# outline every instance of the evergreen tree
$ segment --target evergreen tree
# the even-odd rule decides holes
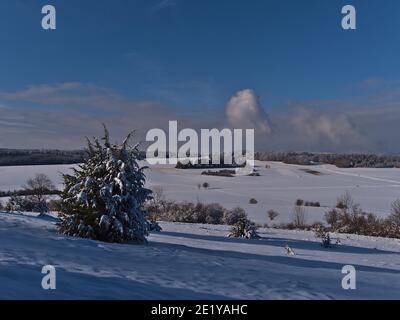
[[[139,155],[138,144],[131,148],[128,144],[132,136],[130,133],[121,145],[111,145],[108,130],[104,125],[105,134],[102,143],[96,138],[92,141],[87,138],[87,154],[83,163],[70,175],[63,175],[65,187],[61,194],[61,221],[58,225],[60,232],[67,235],[93,239],[108,242],[115,242],[122,243],[132,241],[139,243],[146,243],[146,237],[148,233],[148,224],[145,218],[145,213],[142,208],[145,201],[151,198],[151,191],[144,187],[145,181],[144,167],[140,167],[137,161]]]
[[[257,232],[257,228],[255,224],[246,218],[240,218],[237,223],[233,225],[230,231],[229,237],[241,238],[252,239],[259,239],[260,237]]]

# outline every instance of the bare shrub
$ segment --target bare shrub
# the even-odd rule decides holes
[[[33,178],[29,178],[26,183],[24,187],[24,191],[30,195],[22,196],[12,196],[8,201],[6,205],[7,211],[19,211],[36,212],[43,213],[49,211],[48,204],[49,194],[54,193],[55,187],[51,180],[44,174],[36,174]]]
[[[325,213],[325,219],[328,224],[329,225],[330,225],[333,231],[337,231],[341,224],[342,215],[340,211],[336,209],[331,209]]]
[[[204,223],[209,224],[213,224],[215,225],[222,224],[225,211],[225,210],[221,205],[217,204],[211,204],[207,205],[202,205],[202,207],[200,211],[203,216],[202,218],[204,219]]]
[[[197,203],[197,204],[186,202],[179,203],[171,201],[165,201],[162,206],[155,207],[151,201],[144,206],[149,215],[149,220],[154,221],[159,220],[171,222],[195,223],[210,224],[223,224],[224,217],[227,211],[227,210],[218,204],[207,204]]]
[[[55,187],[49,177],[44,174],[36,174],[33,178],[29,178],[26,183],[25,189],[33,191],[33,195],[30,196],[33,201],[37,203],[42,203],[46,201],[47,199],[47,195],[52,191],[56,188]]]
[[[320,202],[318,202],[306,201],[304,204],[304,206],[309,207],[321,207],[321,206]]]
[[[255,198],[251,198],[249,201],[250,204],[257,204],[258,202]]]
[[[164,209],[165,209],[166,201],[163,188],[160,186],[156,186],[152,188],[152,194],[151,198],[145,205],[146,217],[147,217],[149,221],[153,222],[157,221],[157,218]]]
[[[152,188],[152,202],[156,204],[162,204],[166,199],[163,187],[161,186],[156,186]]]
[[[354,200],[350,193],[347,190],[345,193],[337,198],[336,208],[341,209],[351,209],[354,205]]]
[[[269,210],[267,213],[270,220],[272,221],[279,216],[279,212],[278,212],[274,210]]]
[[[313,207],[319,207],[321,206],[320,202],[306,201],[302,199],[297,199],[295,203],[296,206],[300,206]]]
[[[400,199],[398,199],[392,203],[391,208],[391,212],[392,214],[400,216]]]
[[[386,224],[387,230],[391,237],[400,237],[400,199],[399,199],[392,203],[391,212],[391,213],[387,219]]]
[[[388,219],[381,219],[372,213],[365,212],[356,204],[352,204],[351,210],[345,209],[332,209],[325,214],[326,221],[333,232],[345,233],[362,235],[373,236],[381,236],[385,237],[390,236],[390,232],[388,230]]]
[[[49,211],[56,212],[60,212],[61,210],[61,200],[50,200],[48,203],[48,207]]]
[[[304,228],[304,227],[306,224],[306,211],[304,207],[302,206],[295,206],[293,210],[293,223],[296,228]]]
[[[235,177],[233,176],[237,173],[236,172],[235,170],[231,170],[223,169],[225,170],[213,171],[212,170],[204,171],[200,174],[203,175],[214,176],[225,177]]]

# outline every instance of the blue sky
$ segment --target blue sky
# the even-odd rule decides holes
[[[304,0],[246,0],[112,0],[49,0],[45,1],[25,0],[2,0],[0,4],[0,37],[2,44],[0,55],[0,105],[20,111],[14,118],[21,118],[21,112],[33,108],[40,111],[69,110],[71,99],[62,103],[55,99],[44,102],[45,97],[37,98],[37,94],[46,95],[47,89],[35,94],[35,99],[27,99],[25,90],[45,86],[52,94],[64,84],[81,84],[79,96],[99,91],[125,101],[141,103],[146,101],[174,111],[179,115],[202,114],[204,110],[223,115],[228,99],[241,90],[250,89],[258,96],[260,107],[267,113],[285,113],[289,105],[310,105],[322,109],[328,105],[332,110],[351,104],[353,109],[364,108],[370,94],[382,96],[382,92],[397,86],[400,67],[400,2],[395,0],[378,1]],[[52,3],[57,9],[57,31],[45,31],[41,29],[41,6]],[[357,31],[344,31],[341,27],[341,7],[350,3],[357,8]],[[81,112],[89,107],[82,103],[72,111]],[[33,146],[40,144],[39,134],[37,141],[27,143]],[[66,145],[73,145],[71,137]],[[331,101],[340,101],[339,107]],[[112,111],[97,110],[99,113]]]

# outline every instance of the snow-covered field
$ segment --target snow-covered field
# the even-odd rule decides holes
[[[81,239],[64,237],[56,232],[54,218],[0,213],[0,299],[256,299],[400,299],[400,240],[356,236],[332,235],[340,238],[342,245],[329,249],[322,248],[312,233],[265,229],[260,230],[261,240],[244,240],[227,238],[228,226],[217,226],[162,223],[163,232],[150,235],[148,246],[110,244]],[[253,221],[269,224],[266,213],[270,208],[280,211],[278,222],[291,221],[291,211],[296,199],[321,202],[322,208],[307,208],[307,222],[322,221],[324,211],[335,204],[336,198],[347,190],[366,209],[383,216],[389,213],[391,202],[400,197],[400,169],[341,169],[326,165],[308,167],[269,163],[270,168],[266,168],[266,163],[256,162],[260,177],[239,176],[232,178],[201,176],[201,170],[177,170],[170,166],[154,166],[147,171],[148,187],[162,186],[168,199],[219,203],[228,208],[242,206]],[[20,189],[28,178],[36,173],[45,173],[61,188],[61,173],[67,173],[72,166],[53,166],[0,167],[0,190]],[[45,291],[41,286],[43,265],[55,265],[57,272],[57,290]],[[357,290],[344,290],[341,286],[344,265],[353,265],[357,271]],[[296,256],[287,256],[285,249],[286,243],[295,250]],[[209,189],[197,188],[204,182],[211,184]],[[249,198],[257,198],[258,204],[249,205]],[[307,173],[304,169],[318,170],[318,175]]]
[[[340,235],[342,245],[336,248],[323,249],[311,233],[282,231],[265,229],[260,232],[261,240],[242,240],[227,238],[228,229],[224,226],[195,225],[163,223],[163,232],[150,235],[148,246],[110,244],[62,236],[56,233],[53,219],[4,214],[0,213],[0,299],[400,299],[400,241],[396,240]],[[56,269],[56,290],[46,291],[41,288],[41,270],[44,265],[54,265]],[[357,271],[357,290],[344,290],[341,286],[343,265],[353,265]],[[288,256],[284,248],[286,244],[295,250],[296,256]]]
[[[259,223],[268,223],[267,210],[276,209],[280,214],[275,223],[291,221],[293,208],[296,200],[300,198],[306,201],[321,202],[321,208],[307,208],[307,222],[323,221],[323,215],[327,208],[334,206],[338,197],[346,191],[350,192],[357,202],[366,210],[381,216],[387,215],[390,211],[391,203],[400,197],[400,169],[340,169],[330,165],[306,166],[289,165],[272,162],[267,164],[271,167],[265,168],[267,162],[256,162],[256,169],[260,173],[260,177],[239,176],[233,178],[225,177],[205,176],[201,175],[202,170],[178,170],[171,166],[153,166],[146,172],[148,177],[148,187],[162,186],[168,199],[183,201],[218,203],[228,208],[239,206],[243,207],[249,215],[251,219]],[[46,173],[60,188],[62,183],[61,174],[69,171],[71,165],[49,166],[0,167],[0,190],[19,189],[25,183],[26,179],[36,173]],[[207,190],[197,187],[207,181],[211,187]],[[305,172],[309,168],[321,174],[315,175]],[[255,206],[248,203],[251,198],[255,198],[258,202]]]

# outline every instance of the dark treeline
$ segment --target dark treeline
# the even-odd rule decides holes
[[[176,166],[174,167],[177,169],[214,169],[233,168],[238,168],[245,167],[246,163],[245,163],[241,165],[235,163],[229,164],[225,164],[222,162],[219,164],[213,164],[211,160],[210,160],[208,164],[199,163],[194,163],[190,162],[183,164],[182,162],[178,162]]]
[[[5,191],[1,191],[0,189],[0,198],[6,197],[19,196],[31,196],[37,194],[37,191],[26,189],[22,189],[20,190],[16,190],[10,191],[12,190]],[[59,195],[61,191],[57,190],[43,190],[43,192],[47,195]]]
[[[82,159],[85,153],[83,150],[63,151],[61,150],[22,150],[4,149],[0,149],[0,166],[11,166],[34,165],[44,165],[67,164],[76,164],[82,162]]]
[[[385,155],[363,154],[341,154],[319,153],[297,152],[255,152],[255,159],[263,161],[277,161],[289,164],[307,165],[320,164],[331,164],[341,168],[354,168],[358,167],[371,168],[400,168],[400,155]],[[69,151],[63,150],[28,150],[6,149],[0,149],[0,166],[46,165],[67,164],[76,164],[81,163],[86,153],[84,150],[73,150]],[[223,158],[220,165],[204,164],[199,163],[195,164],[190,163],[186,164],[178,163],[177,168],[182,169],[204,169],[233,168],[241,166],[234,163],[230,165],[223,165]],[[141,151],[139,158],[145,159],[145,152]]]
[[[0,166],[14,166],[37,165],[52,165],[73,164],[77,164],[82,163],[83,158],[87,155],[85,150],[36,150],[10,149],[0,149]],[[145,152],[141,151],[139,155],[139,159],[145,159]]]
[[[400,168],[400,156],[396,155],[385,155],[363,154],[338,154],[316,153],[311,153],[303,152],[305,153],[291,152],[258,152],[254,155],[256,160],[267,161],[276,161],[288,164],[306,165],[323,164],[331,164],[341,168],[355,168],[359,167],[366,168]]]

